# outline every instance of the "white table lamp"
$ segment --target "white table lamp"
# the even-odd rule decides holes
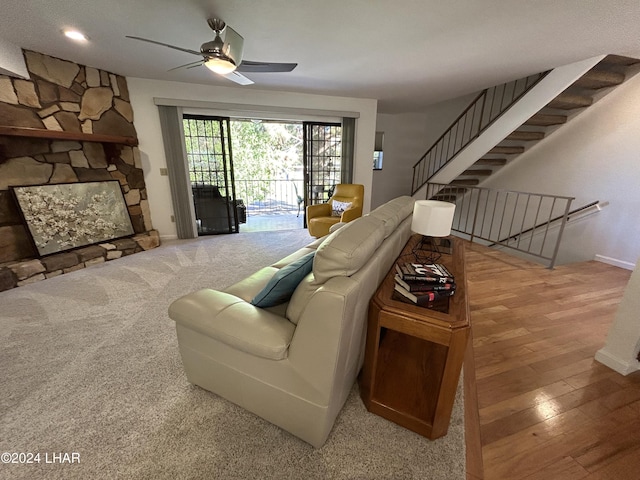
[[[431,263],[439,259],[441,255],[438,248],[438,242],[434,241],[434,237],[445,237],[450,235],[455,209],[455,204],[447,202],[432,200],[417,200],[414,205],[411,229],[414,232],[423,235],[422,241],[418,245],[416,250],[428,250],[432,253],[425,259]],[[418,258],[417,251],[414,252]]]

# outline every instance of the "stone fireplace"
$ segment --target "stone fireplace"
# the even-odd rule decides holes
[[[120,75],[26,50],[24,54],[30,76],[28,80],[0,75],[0,291],[52,277],[91,265],[159,246],[159,235],[152,227],[146,189],[126,79]],[[38,258],[9,187],[16,186],[94,181],[118,180],[124,196],[136,235]]]

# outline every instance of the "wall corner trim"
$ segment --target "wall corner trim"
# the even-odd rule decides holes
[[[634,372],[640,370],[640,363],[636,360],[628,362],[610,353],[603,348],[596,352],[595,359],[602,364],[625,376]]]

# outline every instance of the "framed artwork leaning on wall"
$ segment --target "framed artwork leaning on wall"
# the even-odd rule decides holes
[[[22,217],[39,255],[43,256],[62,251],[133,235],[134,231],[119,181],[104,181],[11,187]]]

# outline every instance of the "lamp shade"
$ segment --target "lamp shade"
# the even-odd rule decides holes
[[[448,236],[450,234],[456,205],[448,202],[430,200],[417,200],[414,205],[411,229],[414,232],[425,236],[440,237]]]

